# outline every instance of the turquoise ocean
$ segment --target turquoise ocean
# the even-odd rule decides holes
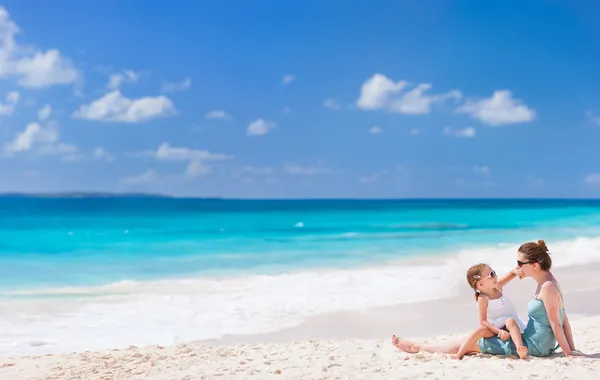
[[[343,310],[358,310],[370,307],[425,301],[455,295],[462,284],[464,270],[474,262],[487,261],[504,270],[514,265],[516,249],[520,243],[544,238],[553,252],[556,266],[568,266],[600,260],[600,200],[249,200],[181,199],[153,197],[111,198],[52,198],[4,197],[0,199],[0,354],[59,352],[78,349],[101,349],[142,344],[167,344],[200,339],[216,339],[228,334],[248,334],[273,331],[301,323],[310,316]]]

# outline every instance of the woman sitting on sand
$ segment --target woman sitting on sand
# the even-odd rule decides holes
[[[552,263],[545,241],[541,240],[536,243],[529,242],[519,246],[516,273],[520,278],[532,277],[538,284],[535,296],[528,302],[528,323],[522,335],[523,344],[527,347],[529,356],[546,357],[552,354],[557,348],[557,342],[566,357],[581,356],[575,349],[571,327],[564,307],[562,295],[557,281],[550,271]],[[463,343],[464,339],[435,344],[426,344],[404,340],[393,335],[392,344],[403,352],[414,353],[420,352],[456,354]],[[513,339],[503,340],[496,336],[481,338],[469,347],[465,349],[465,353],[480,353],[496,355],[518,355]]]

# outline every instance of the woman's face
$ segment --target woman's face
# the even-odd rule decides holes
[[[533,266],[535,263],[527,259],[527,258],[522,252],[518,252],[517,265],[519,268],[523,273],[524,277],[528,277],[532,274],[533,270]]]

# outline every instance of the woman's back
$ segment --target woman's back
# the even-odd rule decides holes
[[[528,347],[530,356],[546,356],[553,352],[557,347],[556,338],[551,326],[544,302],[535,297],[528,302],[528,315],[529,319],[525,330],[523,334],[523,339]],[[565,311],[563,307],[559,308],[560,323],[562,327],[565,315]]]

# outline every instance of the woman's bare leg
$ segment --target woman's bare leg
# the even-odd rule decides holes
[[[521,359],[525,359],[528,355],[528,351],[527,347],[523,345],[522,337],[519,325],[517,323],[512,317],[506,320],[505,324],[517,349],[518,354]]]
[[[409,353],[416,353],[420,352],[452,354],[456,354],[460,348],[464,341],[464,339],[454,339],[444,342],[429,344],[404,340],[393,335],[392,340],[392,344],[400,350]],[[479,352],[479,348],[478,344],[475,344],[466,350],[466,353]]]
[[[474,346],[478,346],[478,340],[481,338],[486,338],[491,337],[495,335],[488,327],[480,326],[469,334],[464,342],[460,347],[457,353],[453,358],[460,360],[468,353],[472,352]]]

